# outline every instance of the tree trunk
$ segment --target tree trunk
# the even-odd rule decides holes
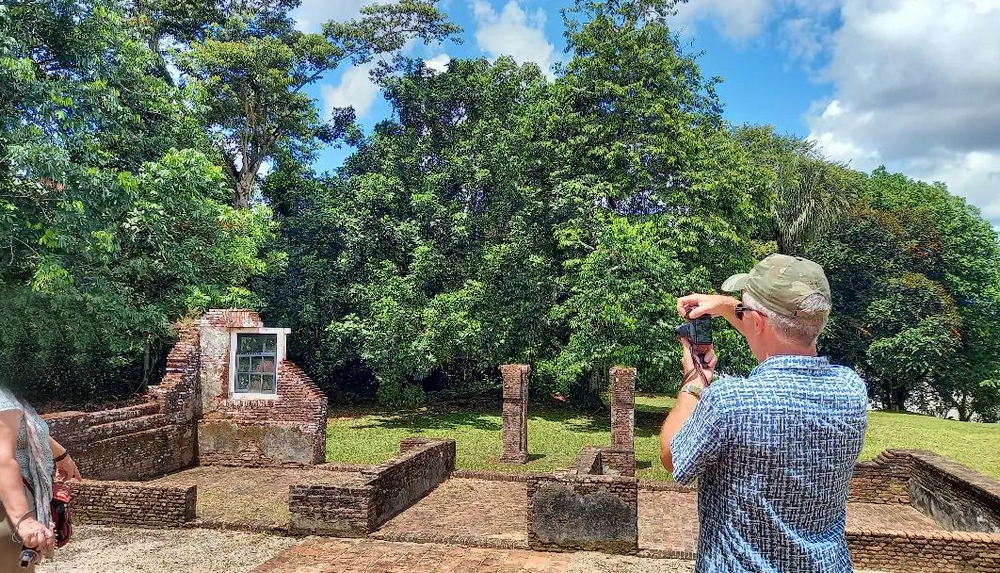
[[[233,207],[237,209],[248,209],[249,207],[255,181],[255,177],[251,176],[247,177],[244,171],[234,183]]]

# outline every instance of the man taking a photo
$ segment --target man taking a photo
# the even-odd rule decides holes
[[[817,356],[817,340],[826,323],[831,306],[830,287],[822,268],[811,260],[783,255],[770,255],[748,273],[735,275],[722,284],[722,291],[742,292],[742,300],[722,295],[693,294],[678,299],[678,311],[689,320],[707,315],[723,317],[744,336],[759,364],[747,378],[723,377],[713,382],[716,358],[710,350],[704,367],[695,364],[688,341],[684,342],[683,368],[689,375],[660,433],[661,462],[679,484],[691,484],[697,477],[700,530],[696,572],[700,573],[735,572],[841,573],[853,571],[845,536],[846,501],[851,473],[863,443],[866,426],[867,394],[865,384],[852,369],[829,364],[828,358]]]

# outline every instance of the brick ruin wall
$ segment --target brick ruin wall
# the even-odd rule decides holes
[[[887,450],[871,462],[861,462],[856,465],[849,490],[849,501],[869,503],[895,503],[910,504],[933,519],[946,529],[971,532],[1000,533],[1000,482],[950,459],[928,451],[908,450]]]
[[[500,456],[500,461],[508,463],[526,463],[528,459],[528,430],[527,426],[528,392],[528,381],[531,370],[530,365],[520,364],[509,364],[500,366],[503,382],[502,429],[502,452]]]
[[[903,452],[885,451],[874,460],[856,463],[850,484],[848,501],[853,502],[884,504],[910,504],[910,479],[912,471],[912,460],[909,454]]]
[[[913,470],[910,486],[911,504],[948,529],[971,532],[1000,534],[1000,482],[952,460],[928,451],[911,451]]]
[[[43,416],[53,436],[71,452],[85,477],[100,480],[146,480],[201,463],[248,466],[311,465],[325,461],[327,399],[303,371],[290,361],[281,361],[275,400],[233,401],[228,398],[228,381],[230,328],[255,328],[263,324],[256,312],[243,310],[211,310],[198,320],[182,324],[178,329],[178,339],[168,355],[165,376],[158,385],[148,387],[144,404],[97,412],[60,412]]]
[[[578,475],[601,475],[604,473],[600,446],[584,446],[581,450],[574,462],[573,466],[570,473]]]
[[[292,531],[298,533],[321,534],[348,536],[363,536],[375,530],[395,515],[409,507],[446,479],[454,469],[456,453],[455,441],[451,439],[422,439],[414,438],[402,441],[399,456],[383,464],[363,471],[354,483],[336,486],[294,485],[290,487],[289,504]]]
[[[932,518],[943,527],[945,531],[923,532],[847,528],[847,537],[854,565],[859,568],[926,573],[1000,573],[1000,482],[952,460],[927,451],[901,450],[887,450],[872,461],[857,463],[852,479],[849,500],[868,503],[909,504]]]
[[[224,465],[248,467],[275,467],[319,464],[325,460],[328,399],[300,368],[289,360],[279,362],[275,398],[271,400],[242,400],[229,398],[229,366],[231,329],[263,328],[263,322],[257,313],[244,310],[211,310],[198,321],[202,332],[201,354],[202,406],[206,414],[199,424],[199,460],[202,465]]]
[[[615,553],[634,553],[638,547],[638,486],[636,478],[589,475],[576,475],[570,474],[532,475],[527,480],[528,522],[528,544],[531,549],[553,551],[585,550]]]
[[[91,413],[75,412],[62,412],[43,416],[49,426],[51,434],[72,453],[83,475],[90,479],[111,480],[144,480],[197,464],[196,416],[200,413],[196,406],[199,363],[199,334],[195,324],[187,324],[179,328],[178,339],[167,359],[166,373],[160,384],[149,388],[144,404]]]
[[[1000,535],[979,533],[952,532],[948,531],[925,533],[906,531],[869,530],[847,529],[847,538],[854,566],[859,569],[924,573],[1000,573]]]
[[[99,482],[85,481],[71,484],[73,520],[78,523],[120,526],[124,525],[144,527],[181,527],[195,518],[196,506],[196,486],[161,486],[146,484],[106,481]]]

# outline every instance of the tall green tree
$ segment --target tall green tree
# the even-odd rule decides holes
[[[204,127],[187,113],[190,93],[166,83],[155,74],[156,61],[118,3],[103,0],[84,5],[72,1],[50,0],[0,6],[0,179],[0,234],[6,255],[0,259],[0,313],[4,322],[0,345],[0,382],[25,391],[32,398],[68,400],[129,393],[156,375],[162,350],[171,338],[170,323],[197,309],[213,304],[247,304],[253,298],[243,285],[264,267],[257,253],[269,229],[265,209],[237,213],[225,205],[221,173],[203,153],[209,147]]]
[[[677,382],[675,362],[679,356],[671,328],[677,321],[674,298],[690,288],[703,290],[751,263],[753,229],[766,222],[768,189],[755,183],[766,175],[747,158],[747,147],[733,137],[721,117],[722,108],[714,89],[717,80],[703,77],[694,57],[683,52],[665,19],[673,5],[659,2],[580,2],[567,15],[567,42],[571,60],[561,69],[548,101],[547,146],[553,165],[548,181],[559,217],[557,234],[564,270],[556,316],[568,322],[568,340],[549,367],[563,378],[570,371],[590,380],[592,389],[602,388],[610,362],[622,361],[639,367],[640,386],[664,389]],[[724,354],[734,358],[730,366],[742,370],[741,351],[727,344]],[[620,264],[610,264],[610,257],[621,257]]]
[[[260,169],[266,160],[274,160],[279,148],[306,162],[319,144],[333,143],[353,121],[353,109],[338,109],[330,119],[321,118],[313,101],[303,90],[345,63],[361,65],[380,55],[395,53],[411,39],[441,40],[458,31],[435,6],[434,0],[404,0],[388,4],[373,4],[362,9],[362,17],[353,21],[325,23],[322,34],[298,32],[288,12],[299,2],[280,0],[272,2],[220,2],[189,14],[189,7],[183,4],[169,8],[161,2],[152,3],[163,11],[146,10],[155,15],[149,33],[158,40],[167,32],[188,44],[174,53],[184,81],[196,87],[200,108],[233,190],[232,205],[238,208],[247,208],[257,187]],[[199,13],[204,20],[195,26]],[[139,3],[140,11],[150,4]]]
[[[547,350],[554,336],[547,317],[558,267],[553,260],[552,213],[544,190],[530,183],[546,168],[535,152],[538,126],[532,115],[545,91],[545,80],[536,65],[518,66],[506,57],[492,64],[484,60],[451,62],[448,72],[437,74],[413,61],[400,78],[385,78],[385,92],[396,118],[380,123],[335,179],[295,185],[296,200],[285,209],[281,220],[290,256],[287,276],[294,277],[291,293],[280,276],[272,298],[273,312],[314,331],[319,342],[304,342],[312,369],[325,373],[359,364],[377,380],[380,399],[387,403],[421,401],[421,380],[432,386],[435,380],[457,387],[493,374],[497,364],[515,360],[532,360]],[[291,182],[279,169],[267,183]]]
[[[995,232],[976,210],[942,186],[923,183],[879,168],[866,180],[863,201],[847,223],[829,231],[810,246],[808,254],[827,268],[834,294],[834,314],[822,344],[835,358],[858,368],[868,381],[870,394],[886,408],[904,409],[910,406],[940,415],[954,408],[961,420],[969,420],[974,413],[993,418],[999,396],[990,381],[996,379],[1000,361],[1000,348],[991,333],[1000,328],[997,290],[1000,247]]]
[[[766,251],[800,256],[809,244],[828,230],[848,218],[850,209],[859,201],[862,187],[862,175],[839,163],[828,160],[821,153],[815,142],[775,134],[771,126],[741,126],[734,130],[734,135],[749,151],[750,160],[759,166],[764,178],[760,183],[770,191],[769,206],[770,224],[763,227],[764,234],[759,238],[769,245]]]

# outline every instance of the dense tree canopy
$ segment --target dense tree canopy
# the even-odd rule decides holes
[[[250,305],[293,331],[291,353],[336,400],[375,398],[393,406],[421,403],[430,391],[467,395],[496,389],[496,365],[517,360],[534,364],[533,391],[583,404],[597,402],[612,364],[636,365],[642,390],[673,390],[679,382],[675,299],[689,290],[710,290],[772,251],[809,256],[825,266],[834,292],[834,311],[820,350],[863,373],[873,401],[884,407],[991,420],[1000,418],[1000,250],[996,233],[977,211],[944,188],[880,170],[867,175],[826,159],[814,144],[760,126],[727,124],[714,86],[668,28],[672,0],[579,0],[564,16],[567,57],[550,80],[534,64],[520,65],[508,58],[453,61],[440,73],[405,55],[408,41],[450,39],[457,29],[433,0],[409,0],[368,6],[356,20],[326,23],[319,34],[297,31],[289,14],[297,0],[174,1],[154,0],[41,1],[0,5],[0,248],[0,381],[45,399],[67,400],[126,395],[157,377],[173,323],[210,306]],[[304,90],[333,69],[370,62],[389,55],[374,74],[393,113],[367,134],[359,130],[349,107],[324,118]],[[716,341],[724,371],[745,374],[755,363],[736,332],[717,323]],[[319,147],[336,140],[351,142],[356,152],[334,173],[316,173],[311,166]],[[265,161],[274,165],[266,179],[258,176]]]

